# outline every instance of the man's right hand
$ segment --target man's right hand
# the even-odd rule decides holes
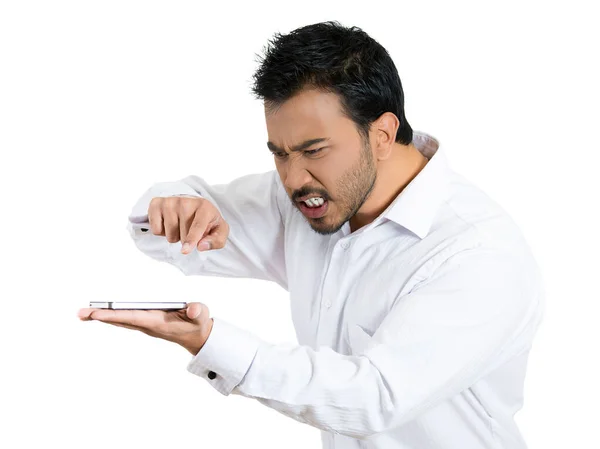
[[[195,246],[199,251],[224,248],[229,232],[229,226],[223,218],[217,208],[209,201],[203,198],[179,196],[171,197],[156,197],[151,200],[148,210],[148,218],[153,235],[165,236],[170,243],[182,242],[182,254],[188,254]]]

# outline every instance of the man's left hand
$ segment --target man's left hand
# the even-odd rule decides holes
[[[96,320],[117,326],[140,331],[155,338],[159,338],[176,343],[182,346],[195,356],[205,343],[212,329],[213,321],[210,317],[208,308],[205,304],[194,302],[196,303],[188,303],[187,308],[174,311],[152,310],[119,310],[88,308],[79,309],[78,318],[83,321]]]

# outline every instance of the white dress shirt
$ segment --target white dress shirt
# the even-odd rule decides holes
[[[195,175],[176,182],[159,183],[150,188],[134,206],[127,227],[138,248],[152,258],[177,266],[184,274],[255,278],[274,281],[289,292],[291,309],[298,345],[271,344],[215,316],[209,340],[186,368],[225,395],[234,394],[252,398],[296,420],[321,429],[323,447],[329,449],[375,448],[380,449],[521,449],[527,447],[512,416],[523,406],[523,385],[529,351],[544,310],[543,282],[535,261],[519,229],[503,209],[469,181],[451,169],[437,139],[423,132],[415,132],[413,143],[430,161],[375,221],[352,233],[348,222],[334,235],[320,235],[312,230],[304,216],[292,204],[276,171],[244,176],[224,185],[210,185]],[[224,249],[180,254],[181,245],[146,231],[148,202],[155,196],[199,195],[213,202],[230,226],[230,234]]]

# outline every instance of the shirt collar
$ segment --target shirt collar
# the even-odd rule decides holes
[[[439,141],[432,136],[423,132],[414,131],[412,143],[429,160],[425,166],[401,192],[381,215],[371,223],[358,230],[357,233],[364,232],[387,221],[392,221],[412,232],[422,239],[427,235],[431,227],[437,211],[447,192],[446,188],[450,169],[445,154],[441,149]],[[350,225],[347,221],[341,230],[344,236],[350,234]]]
[[[449,168],[445,153],[442,151],[439,141],[434,137],[423,132],[414,131],[412,143],[429,160],[425,166],[400,193],[383,213],[382,217],[395,222],[412,232],[422,239],[428,234],[436,214],[447,192],[448,173]]]
[[[356,233],[365,232],[387,221],[392,221],[412,232],[422,239],[428,234],[433,223],[436,214],[447,193],[447,186],[450,169],[446,156],[438,140],[434,136],[414,130],[412,144],[429,160],[425,166],[399,194],[382,214],[371,223],[359,229]],[[342,236],[351,234],[349,220],[341,228]]]

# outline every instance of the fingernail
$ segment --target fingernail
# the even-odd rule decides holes
[[[190,248],[190,244],[186,242],[183,246],[182,249],[183,252],[188,252]]]
[[[210,249],[211,245],[209,241],[204,241],[199,244],[199,250],[206,250]]]

